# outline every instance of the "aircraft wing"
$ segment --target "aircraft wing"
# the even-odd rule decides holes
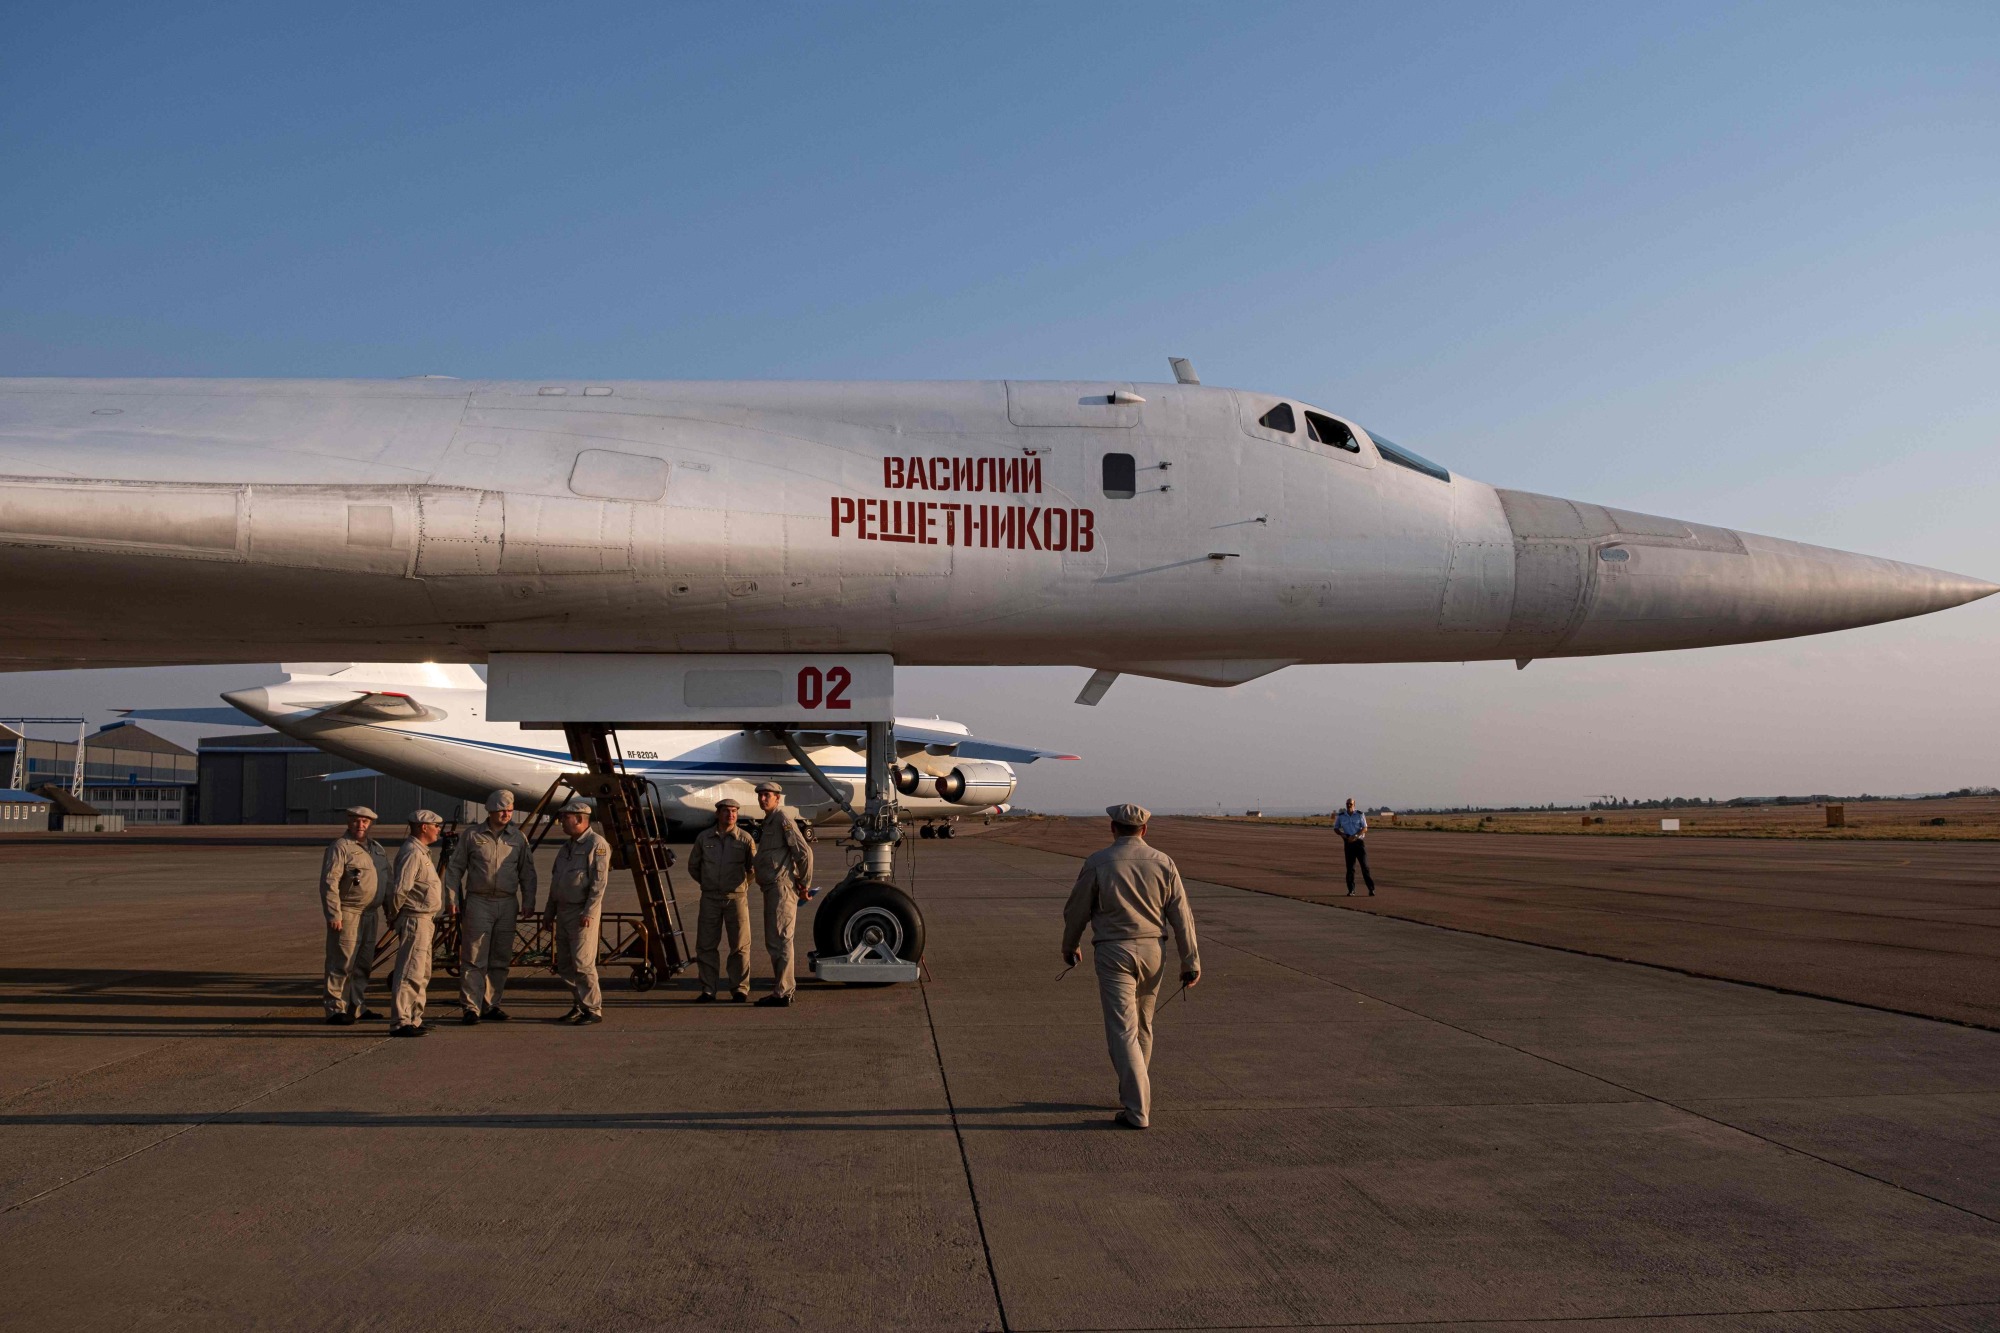
[[[1077,755],[1032,747],[985,740],[962,733],[921,727],[899,722],[895,725],[894,734],[899,758],[921,751],[938,756],[993,760],[1022,764],[1032,763],[1040,759],[1077,760]],[[800,730],[792,732],[805,747],[836,745],[859,749],[866,745],[866,733],[861,730]]]
[[[346,770],[319,775],[316,780],[325,783],[334,783],[353,779],[381,777],[385,775],[374,769],[360,768]]]
[[[129,719],[245,727],[264,725],[233,707],[212,707],[129,709],[114,709],[120,717]]]
[[[895,738],[899,753],[907,753],[919,748],[933,755],[953,755],[960,758],[993,760],[1025,764],[1041,759],[1078,760],[1078,755],[1031,747],[986,740],[961,733],[918,727],[898,722],[895,727]]]

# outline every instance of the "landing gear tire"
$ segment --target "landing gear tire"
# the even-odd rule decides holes
[[[836,890],[821,906],[814,922],[815,947],[822,958],[842,957],[862,944],[882,943],[897,957],[913,963],[922,960],[925,943],[925,922],[915,902],[895,885],[877,881],[857,881]]]
[[[812,924],[814,953],[824,956],[832,956],[836,950],[834,927],[844,910],[844,901],[855,885],[853,880],[845,880],[829,890],[819,903]]]
[[[939,836],[939,833],[935,826],[928,824],[923,824],[919,830],[919,837],[928,840]]]

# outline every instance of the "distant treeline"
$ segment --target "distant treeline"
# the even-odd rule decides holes
[[[1745,796],[1721,800],[1706,797],[1600,798],[1581,806],[1556,804],[1499,806],[1426,807],[1409,809],[1403,813],[1443,815],[1534,813],[1581,809],[1614,811],[1631,810],[1821,805],[1829,802],[1908,801],[2000,796],[2000,787],[1963,787],[1949,792],[1884,796],[1863,793],[1859,795]]]

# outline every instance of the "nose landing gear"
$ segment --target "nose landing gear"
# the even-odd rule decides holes
[[[895,795],[895,753],[893,724],[888,722],[868,722],[865,767],[865,809],[857,813],[843,791],[828,780],[789,731],[778,732],[789,752],[805,771],[852,819],[850,834],[861,846],[861,859],[821,902],[814,923],[813,971],[821,980],[860,984],[880,984],[917,980],[924,947],[924,922],[915,901],[892,881],[894,852],[902,837]]]

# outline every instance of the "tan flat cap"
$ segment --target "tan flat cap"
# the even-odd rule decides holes
[[[496,812],[504,810],[512,811],[515,807],[515,798],[511,790],[499,789],[490,793],[485,801],[485,809],[489,812]]]
[[[740,810],[741,808],[740,802],[732,798],[725,798],[716,802],[715,807],[718,811],[725,809]]]
[[[441,826],[444,821],[440,815],[428,809],[420,808],[411,814],[408,821],[412,826],[420,824],[429,824]]]
[[[568,815],[576,814],[591,815],[595,812],[593,802],[577,796],[560,807],[559,814]]]
[[[360,805],[346,808],[343,813],[350,816],[368,819],[372,821],[380,819],[378,815],[373,809]]]
[[[1136,827],[1148,824],[1152,816],[1150,811],[1141,806],[1131,803],[1126,803],[1108,807],[1106,812],[1112,821],[1119,824]]]
[[[770,793],[780,795],[785,794],[783,789],[777,782],[767,781],[756,784],[755,793]]]

